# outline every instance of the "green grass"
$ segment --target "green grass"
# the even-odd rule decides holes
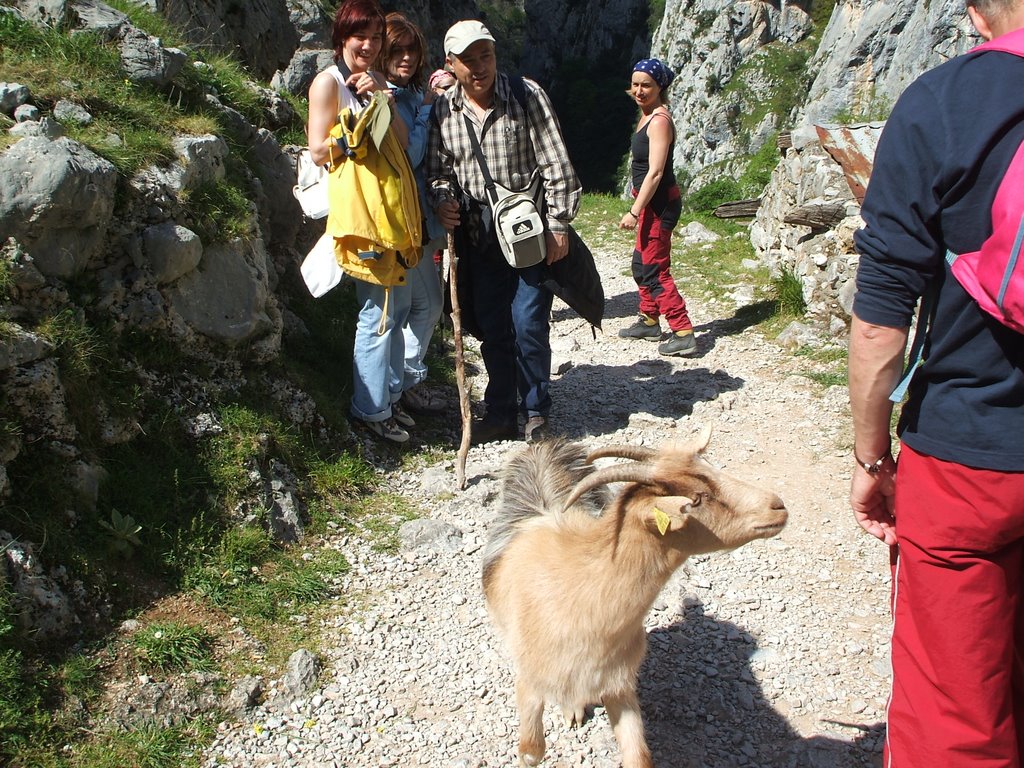
[[[14,281],[12,273],[12,264],[5,258],[0,258],[0,300],[5,300],[9,299],[11,290],[14,286]]]
[[[778,305],[780,314],[787,317],[795,318],[803,316],[806,310],[806,303],[804,299],[802,282],[792,271],[783,270],[781,275],[773,280],[773,287]]]
[[[209,718],[197,718],[177,726],[165,727],[144,724],[129,731],[105,730],[98,732],[91,741],[75,750],[68,762],[48,764],[54,766],[63,765],[69,768],[197,768],[201,765],[202,749],[213,740],[216,730],[214,721]]]
[[[151,623],[136,634],[133,639],[136,663],[141,671],[162,673],[173,672],[208,671],[214,668],[212,647],[214,638],[202,627],[172,621]]]
[[[196,231],[204,245],[219,241],[226,241],[236,238],[250,236],[252,229],[252,220],[255,214],[254,207],[240,186],[226,180],[221,180],[204,184],[193,190],[183,190],[180,197],[185,209],[186,216],[193,224]]]

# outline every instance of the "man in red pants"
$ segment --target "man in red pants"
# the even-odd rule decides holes
[[[855,434],[851,505],[859,525],[891,547],[893,582],[892,683],[884,764],[888,768],[1020,768],[1024,751],[1024,336],[987,315],[952,276],[944,256],[976,251],[992,231],[991,210],[995,192],[1024,135],[1024,0],[967,0],[967,11],[980,35],[1022,54],[992,50],[969,52],[923,75],[903,93],[883,131],[862,213],[866,226],[855,235],[860,261],[849,354],[850,395]],[[898,466],[890,451],[891,394],[899,378],[915,303],[926,292],[935,299],[922,365],[917,368],[897,429],[901,444]]]

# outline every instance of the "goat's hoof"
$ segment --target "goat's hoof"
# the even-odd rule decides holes
[[[531,768],[540,764],[544,758],[545,748],[543,745],[538,748],[536,746],[529,748],[520,748],[519,753],[519,762],[520,766],[527,766]]]
[[[572,708],[566,707],[562,709],[567,728],[581,727],[586,719],[586,711],[584,707]]]

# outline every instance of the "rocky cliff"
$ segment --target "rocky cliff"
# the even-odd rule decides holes
[[[793,89],[804,77],[804,63],[813,51],[808,37],[813,29],[809,12],[810,0],[799,2],[765,2],[758,0],[668,0],[665,13],[652,44],[652,54],[666,61],[678,74],[670,90],[671,109],[678,133],[675,161],[684,178],[707,178],[724,170],[737,171],[740,162],[783,127],[798,104],[799,93]]]
[[[832,122],[837,115],[883,117],[907,85],[923,72],[963,52],[980,41],[967,18],[962,0],[938,0],[923,3],[912,0],[839,0],[808,68],[813,78],[806,102],[801,109],[799,122]]]
[[[912,1],[839,0],[807,69],[814,75],[807,97],[793,122],[792,147],[782,153],[750,232],[757,254],[775,276],[789,273],[800,281],[809,317],[832,334],[843,333],[850,316],[858,258],[851,237],[861,224],[859,203],[869,178],[874,149],[884,123],[864,121],[883,120],[905,87],[923,72],[980,43],[967,18],[961,0],[921,3]]]

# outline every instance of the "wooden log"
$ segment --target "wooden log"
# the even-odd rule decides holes
[[[779,133],[776,141],[777,145],[777,148],[783,151],[793,147],[792,138],[792,134],[788,132]]]
[[[813,203],[797,207],[786,214],[783,220],[785,224],[808,226],[814,229],[828,229],[836,225],[845,217],[846,203],[841,201]]]
[[[755,215],[761,204],[761,198],[754,198],[727,202],[720,205],[714,209],[713,214],[719,218],[748,218]]]

